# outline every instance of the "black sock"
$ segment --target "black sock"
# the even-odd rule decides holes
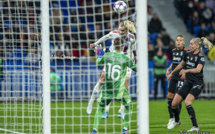
[[[198,127],[196,119],[195,112],[192,106],[191,105],[187,105],[189,106],[186,106],[189,116],[192,122],[193,126]]]
[[[174,114],[175,118],[175,122],[179,122],[179,108],[178,107],[174,108],[172,106],[172,110]]]
[[[173,118],[173,113],[171,104],[172,104],[173,99],[169,99],[168,97],[168,109],[170,117],[171,118]]]
[[[178,107],[179,107],[179,115],[181,112],[182,104],[180,103]]]

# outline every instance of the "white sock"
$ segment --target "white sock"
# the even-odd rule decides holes
[[[95,100],[97,96],[98,91],[99,92],[102,85],[101,86],[99,82],[98,81],[93,90],[93,92],[91,96],[91,100],[90,98],[89,104],[93,104],[93,103]]]
[[[124,127],[125,130],[127,130],[127,127]]]
[[[111,102],[106,106],[105,107],[105,112],[109,112],[109,110]]]
[[[121,103],[121,107],[118,112],[119,113],[124,112],[125,108],[126,107],[122,104]]]

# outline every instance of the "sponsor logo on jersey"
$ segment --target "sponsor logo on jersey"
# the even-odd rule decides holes
[[[181,61],[181,58],[179,57],[174,57],[173,60],[180,61]]]
[[[196,64],[189,61],[185,64],[192,66],[193,68],[195,65]]]
[[[183,55],[183,51],[179,54],[182,56]]]

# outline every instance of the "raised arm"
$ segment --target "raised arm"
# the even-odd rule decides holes
[[[110,32],[109,34],[105,35],[98,40],[97,42],[90,44],[90,48],[96,47],[94,46],[97,45],[107,40],[112,39],[112,34],[114,33]]]

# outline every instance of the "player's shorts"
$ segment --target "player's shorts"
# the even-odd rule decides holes
[[[169,83],[168,92],[170,92],[174,94],[175,93],[179,90],[180,90],[180,89],[183,85],[184,81],[183,80],[171,79]]]
[[[132,74],[132,69],[127,67],[127,70],[126,77],[130,78]]]
[[[186,80],[183,85],[179,91],[178,90],[178,94],[184,99],[186,98],[188,94],[192,94],[195,98],[196,100],[202,91],[204,87],[203,84],[194,84],[188,83]]]
[[[124,106],[132,104],[132,100],[127,90],[126,89],[122,97],[123,98],[118,99],[110,98],[104,98],[105,94],[104,96],[101,92],[100,96],[97,101],[98,101],[98,102],[101,107],[105,107],[105,106],[109,105],[110,102],[114,100],[115,100],[120,103],[124,105]]]

